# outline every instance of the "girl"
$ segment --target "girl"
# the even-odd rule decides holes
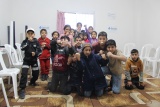
[[[52,40],[57,40],[58,39],[60,35],[59,36],[59,32],[55,31],[52,33]]]
[[[96,37],[97,37],[97,32],[96,31],[92,31],[90,41],[91,44],[93,44],[99,41],[98,40]]]
[[[65,25],[64,28],[64,34],[62,34],[61,33],[60,38],[63,36],[68,36],[70,38],[70,42],[73,47],[74,43],[74,40],[72,35],[70,35],[71,30],[71,26],[69,25]]]
[[[38,41],[40,44],[42,49],[42,53],[39,57],[41,69],[41,80],[43,81],[48,79],[49,70],[50,66],[50,39],[46,37],[47,35],[47,30],[45,29],[41,29],[40,32],[41,37],[38,39]]]
[[[101,69],[101,66],[105,66],[108,62],[108,60],[106,58],[105,54],[103,54],[100,56],[96,54],[94,54],[92,53],[92,49],[90,43],[86,43],[84,44],[83,45],[83,46],[81,54],[77,53],[76,54],[77,59],[78,67],[80,71],[84,71],[83,72],[82,76],[83,75],[82,79],[83,83],[82,82],[84,92],[84,96],[89,97],[91,96],[92,91],[95,91],[95,94],[98,96],[102,96],[103,92],[103,89],[107,86],[105,78]]]

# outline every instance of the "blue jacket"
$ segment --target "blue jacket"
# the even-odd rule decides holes
[[[105,66],[108,62],[108,60],[106,60],[102,59],[102,57],[98,55],[91,53],[88,57],[86,56],[82,53],[81,54],[81,60],[77,62],[79,63],[78,66],[81,71],[83,71],[83,77],[82,77],[84,91],[89,91],[102,89],[107,86],[106,82],[105,77],[101,69],[101,66]]]

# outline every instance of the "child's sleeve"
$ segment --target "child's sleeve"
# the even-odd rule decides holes
[[[50,42],[49,38],[48,40],[47,38],[45,48],[47,48],[49,51],[51,49]]]
[[[127,80],[131,80],[130,69],[131,64],[130,63],[127,59],[125,69],[125,75]]]
[[[56,40],[52,40],[50,43],[51,49],[51,53],[53,56],[57,48],[56,45],[57,44]]]
[[[109,59],[107,58],[106,60],[101,57],[100,55],[94,54],[96,61],[98,61],[98,62],[101,66],[105,66],[109,63]]]
[[[21,43],[21,50],[24,51],[29,48],[28,47],[27,39],[25,40]]]
[[[83,61],[77,61],[77,68],[78,66],[77,70],[78,68],[81,72],[82,71],[84,70],[84,66],[82,62]]]
[[[143,82],[143,64],[141,60],[140,61],[140,72],[139,77],[140,75],[139,79],[139,82]]]
[[[35,55],[38,56],[42,53],[41,47],[38,41],[37,40],[37,44],[36,42],[37,46],[36,50]]]

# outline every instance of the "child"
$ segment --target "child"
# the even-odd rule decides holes
[[[102,54],[106,49],[107,35],[107,33],[103,31],[99,33],[98,36],[98,42],[97,42],[93,44],[92,43],[93,50],[95,54]]]
[[[131,55],[127,60],[126,62],[125,73],[126,78],[124,82],[125,82],[125,89],[130,90],[134,89],[133,88],[133,84],[134,85],[139,89],[143,90],[144,89],[143,78],[143,64],[140,58],[139,57],[139,53],[137,49],[132,49],[131,51]]]
[[[72,89],[75,88],[78,94],[79,95],[83,95],[82,92],[82,86],[81,88],[82,84],[82,71],[79,70],[81,69],[77,69],[78,67],[77,59],[75,54],[71,55],[73,56],[69,56],[67,64],[69,65],[69,80],[67,84],[67,89],[68,93],[67,91],[68,94],[71,93]]]
[[[55,31],[52,33],[52,40],[57,40],[58,39],[60,35],[59,36],[59,32]],[[51,59],[53,63],[54,57],[55,56],[53,56],[55,52],[55,49],[53,48],[51,48]]]
[[[51,44],[51,48],[55,49],[55,52],[53,56],[54,56],[54,61],[52,63],[52,68],[53,72],[52,74],[52,78],[51,82],[48,83],[48,87],[51,92],[55,92],[57,90],[58,84],[59,86],[60,91],[64,94],[66,94],[66,86],[68,79],[68,69],[67,62],[69,54],[73,54],[74,52],[69,42],[70,42],[70,40],[68,36],[63,36],[59,39],[61,40],[52,40]]]
[[[79,33],[84,33],[86,31],[82,30],[82,23],[80,22],[78,22],[76,26],[77,26],[76,33],[75,34],[77,37]]]
[[[58,39],[60,35],[59,36],[59,32],[55,31],[52,33],[52,40],[57,40]]]
[[[87,26],[85,25],[84,25],[86,31],[88,35],[88,39],[91,44],[93,44],[97,42],[98,41],[96,37],[97,37],[97,32],[95,31],[93,31],[93,27],[91,26],[90,25],[87,30]]]
[[[71,35],[73,36],[75,42],[75,36],[76,38],[75,34],[75,30],[73,29],[71,29],[70,34]]]
[[[38,40],[41,46],[42,52],[42,53],[39,57],[40,62],[41,74],[41,80],[43,81],[48,79],[48,77],[50,66],[50,39],[46,37],[47,35],[47,30],[46,29],[42,29],[41,28],[40,33],[41,36]]]
[[[85,43],[89,43],[88,36],[88,35],[85,31],[83,34],[83,38]]]
[[[99,42],[98,41],[96,37],[97,37],[97,32],[96,31],[92,31],[91,33],[91,37],[90,42],[92,44]]]
[[[92,92],[95,91],[95,94],[98,96],[102,96],[103,92],[103,89],[107,86],[105,78],[101,69],[101,66],[105,65],[109,62],[108,61],[106,58],[105,54],[103,54],[100,56],[92,53],[92,48],[90,44],[91,43],[87,43],[83,44],[83,46],[81,54],[77,53],[76,55],[78,62],[77,61],[78,65],[78,69],[83,72],[82,76],[83,75],[82,79],[83,83],[84,96],[89,97],[90,97]]]
[[[41,53],[41,48],[39,43],[35,37],[34,39],[35,33],[35,32],[33,28],[28,28],[26,31],[26,36],[27,36],[25,40],[22,42],[21,47],[22,51],[24,51],[25,55],[23,60],[22,71],[21,76],[20,83],[19,87],[21,88],[19,95],[20,99],[24,99],[25,97],[25,91],[27,80],[28,71],[30,66],[32,67],[32,77],[30,81],[29,85],[33,86],[37,86],[39,84],[36,84],[36,80],[38,79],[39,71],[37,59],[38,57]]]
[[[118,94],[120,93],[121,83],[121,75],[123,71],[122,64],[121,62],[124,61],[126,61],[126,57],[122,54],[120,50],[116,49],[116,42],[114,40],[110,39],[111,40],[108,40],[106,44],[107,56],[109,58],[109,62],[108,66],[110,70],[105,69],[108,67],[102,67],[102,72],[103,70],[104,74],[109,74],[113,77],[111,77],[111,82],[110,82],[113,93]]]
[[[60,39],[62,36],[68,36],[70,40],[71,46],[75,45],[74,44],[74,39],[72,35],[70,35],[71,30],[71,26],[69,25],[65,25],[63,31],[64,29],[64,33],[60,35]]]
[[[78,35],[75,39],[75,43],[74,47],[73,47],[75,52],[78,53],[80,53],[82,50],[82,38],[79,36]]]

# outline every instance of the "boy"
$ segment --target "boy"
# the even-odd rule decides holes
[[[60,91],[64,94],[66,94],[66,86],[68,79],[68,67],[67,62],[69,54],[73,54],[74,52],[69,42],[70,40],[68,36],[63,36],[59,39],[61,40],[52,40],[51,43],[51,49],[55,49],[55,52],[53,56],[54,56],[54,59],[52,63],[52,67],[53,73],[51,82],[48,83],[48,87],[51,92],[55,92],[57,90],[58,84],[59,86]]]
[[[103,53],[106,49],[107,35],[107,33],[103,31],[99,33],[98,36],[98,42],[93,44],[92,43],[93,50],[95,54],[103,54]]]
[[[35,37],[34,39],[35,33],[35,32],[33,28],[28,28],[26,31],[26,36],[27,36],[25,40],[22,42],[21,46],[21,50],[24,51],[25,55],[23,60],[22,71],[21,76],[20,83],[19,87],[21,88],[19,95],[20,99],[24,99],[25,97],[25,91],[27,80],[27,76],[29,67],[31,66],[32,68],[32,77],[30,81],[29,85],[33,86],[37,86],[39,84],[36,84],[36,80],[38,79],[39,71],[37,59],[38,57],[41,53],[42,52],[41,49],[40,45],[37,39]]]
[[[43,81],[48,79],[49,70],[50,66],[50,40],[47,36],[47,30],[45,29],[41,29],[40,32],[41,37],[38,39],[39,44],[41,45],[42,53],[39,57],[40,62],[41,74],[41,80]]]
[[[82,70],[81,72],[78,68],[78,64],[76,56],[76,54],[74,54],[68,58],[67,66],[68,64],[69,66],[69,80],[67,84],[67,88],[68,94],[71,93],[72,89],[75,88],[78,94],[78,95],[82,95],[82,86],[81,88],[82,84]]]
[[[125,75],[126,77],[124,82],[125,84],[125,89],[130,90],[134,89],[133,88],[133,84],[134,85],[139,89],[143,90],[144,89],[143,78],[143,64],[140,58],[139,57],[139,53],[137,49],[133,49],[132,51],[131,49],[131,56],[127,59],[126,64],[125,71]]]
[[[80,36],[76,36],[78,37],[75,37],[75,44],[73,48],[74,48],[75,53],[80,53],[82,50],[82,38]]]
[[[114,40],[110,39],[111,40],[108,40],[106,44],[107,56],[109,59],[109,65],[108,63],[109,70],[105,69],[108,67],[106,66],[107,67],[102,67],[102,69],[105,75],[106,74],[110,74],[112,76],[111,78],[111,82],[110,82],[113,93],[118,94],[120,93],[121,83],[121,75],[123,71],[123,70],[122,66],[121,61],[126,61],[126,57],[117,49],[116,48],[116,42]]]

